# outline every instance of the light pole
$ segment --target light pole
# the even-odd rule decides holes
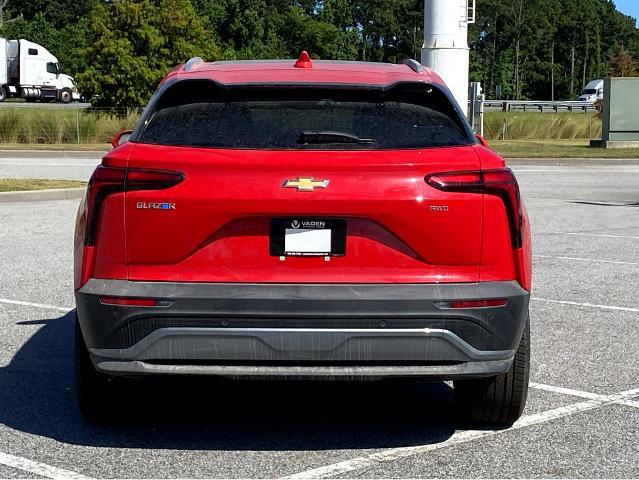
[[[437,72],[447,84],[455,98],[464,112],[468,111],[469,81],[469,64],[468,25],[475,22],[475,0],[425,0],[424,15],[424,42],[421,55],[421,63]]]

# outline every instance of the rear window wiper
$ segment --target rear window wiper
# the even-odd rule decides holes
[[[373,139],[360,138],[354,135],[342,132],[328,131],[303,131],[300,135],[297,141],[298,144],[337,144],[342,143],[365,144],[373,144],[377,142]]]

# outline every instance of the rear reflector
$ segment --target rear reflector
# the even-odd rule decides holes
[[[441,309],[470,309],[477,308],[500,307],[507,305],[507,300],[504,298],[498,298],[496,299],[465,300],[444,301],[440,302],[435,302],[436,306]]]
[[[510,168],[496,170],[437,173],[429,175],[424,179],[429,185],[439,190],[453,192],[480,193],[499,196],[502,200],[506,209],[513,247],[518,248],[522,246],[522,219],[523,215],[518,184],[514,175]]]
[[[131,298],[123,297],[100,297],[100,302],[104,305],[130,306],[145,307],[152,307],[158,305],[158,301],[154,299]]]

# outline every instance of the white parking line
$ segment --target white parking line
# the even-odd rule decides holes
[[[390,449],[325,466],[312,469],[285,477],[285,479],[304,479],[325,478],[348,473],[377,466],[382,463],[393,461],[468,442],[489,436],[497,435],[530,426],[545,423],[553,420],[596,409],[622,400],[626,400],[639,395],[639,388],[615,394],[603,396],[599,399],[589,400],[535,414],[523,416],[510,429],[500,430],[482,430],[464,431],[454,434],[447,440],[439,443],[410,447],[402,447]]]
[[[606,395],[572,389],[568,388],[530,382],[529,386],[536,389],[549,392],[595,400],[601,400],[605,401]],[[639,401],[631,400],[619,400],[612,403],[621,405],[639,408]]]
[[[0,452],[0,464],[3,465],[37,475],[52,479],[70,479],[85,480],[91,478],[69,470],[62,469],[38,462],[33,461],[28,459]]]
[[[622,405],[628,406],[636,408],[639,408],[639,401],[633,400],[621,400],[615,403]]]
[[[534,258],[543,258],[564,260],[575,261],[589,262],[596,263],[602,263],[622,265],[639,265],[639,262],[634,262],[616,261],[597,259],[593,259],[578,257],[557,256],[543,255],[533,255]]]
[[[547,303],[558,304],[563,305],[584,307],[591,308],[595,308],[607,310],[620,311],[639,313],[639,308],[624,307],[594,304],[590,303],[583,303],[577,302],[547,299],[536,297],[530,298],[535,301]]]
[[[45,304],[35,303],[8,299],[4,298],[0,298],[0,303],[15,305],[27,306],[46,309],[59,311],[66,312],[73,310],[73,307],[63,307]]]
[[[639,240],[639,236],[616,235],[608,234],[585,233],[577,232],[556,232],[559,234],[577,236],[587,236],[607,238],[626,239],[632,239]]]
[[[538,390],[546,391],[559,394],[572,396],[584,398],[591,400],[601,400],[605,398],[605,395],[562,387],[552,385],[542,384],[534,382],[530,382],[529,386]]]

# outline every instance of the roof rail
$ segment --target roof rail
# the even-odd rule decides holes
[[[424,71],[424,67],[420,63],[413,59],[405,59],[402,63],[405,65],[409,66],[413,71],[417,73],[421,73]]]
[[[187,61],[184,67],[183,71],[188,71],[192,70],[195,65],[204,61],[201,57],[193,57]]]

